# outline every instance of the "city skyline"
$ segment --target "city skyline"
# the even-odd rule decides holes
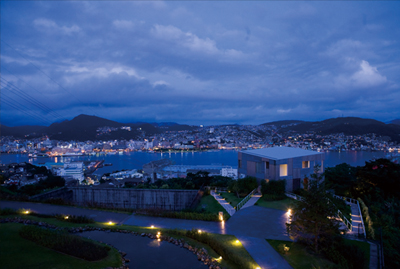
[[[1,1],[1,123],[5,125],[43,125],[72,118],[80,114],[94,115],[120,122],[176,122],[182,124],[260,124],[276,120],[296,120],[317,121],[340,116],[370,118],[386,122],[400,117],[399,49],[400,33],[399,2],[184,2],[166,1],[144,2],[15,2]]]

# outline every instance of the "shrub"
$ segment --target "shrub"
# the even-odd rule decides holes
[[[368,237],[374,239],[375,239],[375,232],[373,227],[373,223],[369,214],[369,210],[361,198],[358,198],[358,200],[360,204],[364,220],[365,220],[366,226],[366,232]]]
[[[264,181],[261,181],[261,188],[262,194],[284,195],[286,190],[286,181],[284,180],[271,180],[268,182]]]
[[[175,230],[168,230],[168,233],[188,237],[200,242],[208,245],[218,254],[223,257],[223,259],[229,260],[236,264],[240,268],[253,268],[253,266],[248,264],[248,261],[247,261],[238,255],[233,251],[232,251],[230,247],[219,241],[208,233],[206,232],[198,233],[198,231],[193,229],[191,230],[179,230],[173,229]]]
[[[137,214],[154,216],[157,217],[171,218],[184,219],[194,220],[213,221],[220,221],[218,215],[214,213],[205,213],[189,211],[182,211],[178,212],[172,211],[167,211],[160,209],[143,209],[135,211]],[[230,216],[228,216],[230,215],[225,213],[224,216],[224,220],[228,220]]]
[[[34,226],[23,226],[19,231],[19,235],[24,238],[28,240],[32,241],[39,245],[64,253],[72,256],[90,261],[95,261],[100,260],[108,256],[108,252],[111,248],[107,246],[103,246],[93,243],[93,242],[75,235],[71,235],[66,232],[50,230],[41,228]]]
[[[9,208],[2,208],[4,209],[0,209],[0,216],[11,215],[13,215],[18,214],[17,210]]]
[[[331,261],[337,264],[344,269],[359,269],[357,268],[363,269],[369,267],[369,261],[367,261],[364,253],[362,249],[357,246],[350,243],[344,242],[342,238],[334,240],[336,241],[323,249],[323,254]]]
[[[75,223],[95,223],[94,219],[86,216],[85,215],[79,216],[72,215],[54,214],[56,215],[52,215],[57,219],[63,221]]]
[[[265,194],[264,196],[263,194],[263,199],[267,201],[275,201],[282,200],[287,198],[285,194]]]

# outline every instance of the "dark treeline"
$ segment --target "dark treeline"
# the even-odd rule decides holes
[[[368,233],[368,237],[376,240],[380,240],[382,235],[386,268],[400,268],[400,165],[392,162],[386,159],[379,159],[371,162],[366,162],[365,166],[353,167],[345,163],[336,166],[332,168],[326,168],[325,175],[325,180],[328,187],[335,190],[336,194],[354,198],[360,198],[366,206],[364,211],[369,213],[370,219],[364,219],[366,228],[369,229]]]

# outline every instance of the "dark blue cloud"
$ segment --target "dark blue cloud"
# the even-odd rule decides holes
[[[400,20],[398,14],[400,3],[396,2],[224,2],[80,2],[32,2],[2,2],[1,3],[1,45],[2,89],[10,99],[11,89],[4,90],[5,80],[63,117],[71,118],[81,113],[93,114],[120,121],[171,121],[193,124],[243,123],[257,124],[272,120],[289,119],[316,120],[344,115],[376,118],[384,121],[398,117],[400,109],[397,103],[400,99],[399,62]],[[54,114],[46,112],[40,107],[19,99],[20,110],[11,103],[2,103],[2,124],[39,124],[39,118],[49,122],[56,120]]]

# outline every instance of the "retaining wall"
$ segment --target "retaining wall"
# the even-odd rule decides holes
[[[73,191],[73,196],[72,201],[77,204],[85,206],[89,204],[104,207],[126,208],[137,209],[143,209],[158,208],[175,211],[184,209],[190,207],[198,192],[198,190],[171,190],[149,189],[137,189],[115,188],[101,188],[79,187],[69,187],[69,189]]]

